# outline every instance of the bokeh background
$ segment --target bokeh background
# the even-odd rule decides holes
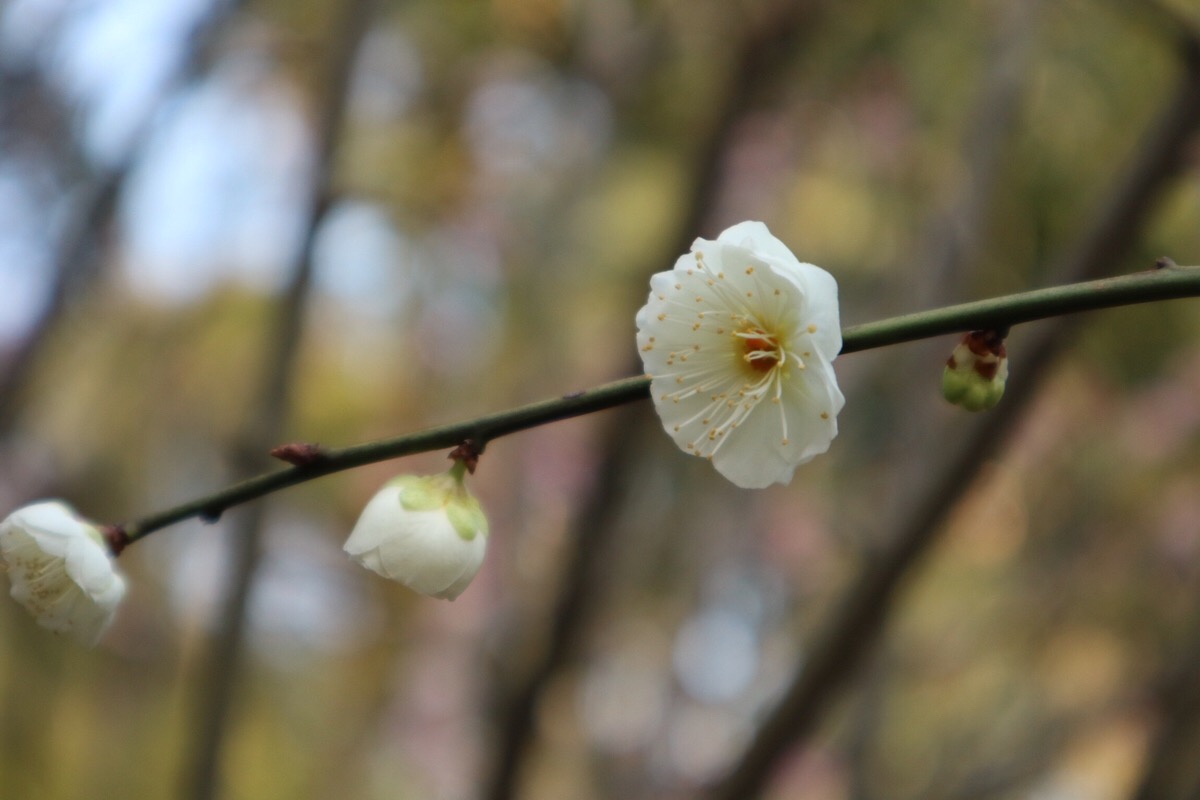
[[[295,439],[339,446],[459,420],[637,373],[633,320],[653,272],[667,269],[693,238],[760,218],[798,254],[839,278],[844,324],[1054,283],[1146,269],[1161,255],[1200,264],[1200,14],[1191,0],[743,0],[6,0],[0,7],[0,489],[3,508],[57,495],[98,521],[130,520],[271,467],[270,445]],[[1196,303],[1178,301],[1023,327],[1010,338],[1010,395],[983,420],[944,404],[937,387],[952,338],[845,356],[835,364],[848,401],[832,452],[800,469],[790,486],[742,492],[670,445],[645,402],[493,441],[471,483],[493,525],[488,560],[472,587],[453,604],[419,597],[351,564],[339,549],[363,503],[394,473],[444,470],[444,452],[371,466],[299,486],[207,525],[191,521],[159,532],[120,557],[132,588],[115,625],[94,651],[40,630],[15,603],[0,603],[0,796],[7,798],[796,798],[804,800],[1188,798],[1200,792],[1200,331]]]

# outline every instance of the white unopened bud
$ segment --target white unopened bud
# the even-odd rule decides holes
[[[117,571],[100,530],[92,523],[79,517],[68,505],[59,501],[43,501],[20,508],[0,522],[0,553],[11,584],[11,596],[23,605],[42,626],[56,632],[73,634],[89,645],[94,644],[108,627],[125,592],[125,582]]]
[[[420,593],[452,601],[464,591],[481,567],[485,555],[488,524],[480,505],[463,484],[464,465],[459,461],[448,473],[430,476],[400,476],[388,482],[367,504],[343,549],[359,563],[384,577],[397,581]]]

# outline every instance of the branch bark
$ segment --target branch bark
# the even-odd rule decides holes
[[[649,378],[638,376],[459,423],[339,449],[327,449],[301,443],[275,448],[280,453],[304,452],[302,460],[287,456],[297,466],[256,476],[216,492],[138,520],[117,525],[123,547],[169,525],[195,516],[212,522],[231,507],[313,479],[360,466],[412,454],[454,447],[469,439],[481,448],[500,436],[649,398]],[[1200,296],[1200,267],[1182,267],[1171,264],[1154,270],[1106,279],[1043,289],[906,315],[844,329],[842,355],[941,335],[980,329],[1006,330],[1018,324],[1092,310],[1165,300]],[[256,435],[261,441],[257,453],[270,449],[262,436]],[[1009,396],[1000,408],[1017,404]],[[1021,372],[1031,374],[1029,363],[1023,363]],[[1037,357],[1040,348],[1024,346]],[[266,421],[256,430],[268,430]]]

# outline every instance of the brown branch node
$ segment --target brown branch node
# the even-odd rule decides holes
[[[483,447],[474,439],[469,438],[464,440],[447,455],[449,459],[463,462],[469,474],[474,474],[479,458],[483,451]]]
[[[327,456],[319,445],[305,442],[296,442],[277,446],[270,450],[270,456],[300,468],[312,466],[326,460]]]
[[[113,557],[119,557],[131,540],[124,526],[120,524],[101,525],[99,528]]]

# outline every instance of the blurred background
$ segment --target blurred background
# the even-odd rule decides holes
[[[6,0],[0,7],[0,497],[5,508],[56,495],[97,521],[129,520],[270,468],[269,446],[296,439],[338,446],[468,418],[637,373],[633,318],[653,272],[668,269],[693,238],[761,218],[798,254],[838,277],[844,324],[1045,285],[1149,268],[1159,256],[1200,263],[1200,15],[1191,0],[863,0],[244,0]],[[121,556],[131,589],[115,625],[94,651],[40,630],[14,602],[0,603],[0,795],[9,798],[800,798],[804,800],[1190,798],[1200,792],[1200,322],[1195,302],[1175,301],[1023,327],[1012,334],[1010,395],[982,420],[943,403],[938,384],[953,338],[844,356],[835,365],[848,400],[831,453],[801,468],[790,486],[742,492],[672,446],[645,402],[494,441],[471,483],[492,521],[489,557],[473,586],[454,604],[423,598],[351,564],[339,548],[365,501],[394,473],[445,470],[444,452],[375,465],[295,487],[207,525],[193,520],[159,532]]]

